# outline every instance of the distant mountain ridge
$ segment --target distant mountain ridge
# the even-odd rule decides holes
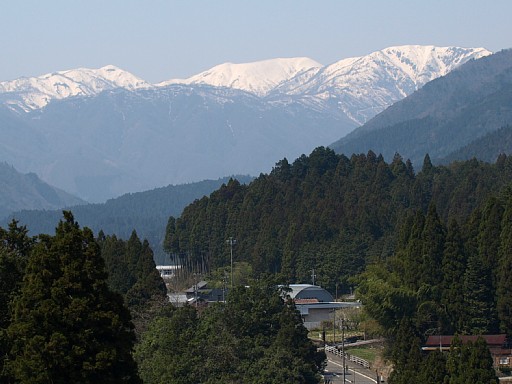
[[[8,106],[28,112],[28,111],[45,107],[50,101],[63,99],[78,96],[92,96],[107,90],[121,88],[132,90],[151,87],[150,84],[130,73],[111,65],[96,69],[82,68],[51,73],[38,77],[22,78],[5,82],[0,82],[0,99]]]
[[[327,66],[306,57],[272,59],[240,64],[224,63],[186,79],[174,79],[155,84],[151,84],[140,78],[115,66],[110,65],[97,69],[82,68],[52,73],[36,77],[22,78],[11,81],[0,82],[0,99],[6,104],[26,111],[45,107],[51,100],[60,100],[68,97],[96,95],[104,91],[120,88],[132,90],[164,87],[177,84],[192,85],[207,85],[237,89],[263,96],[270,94],[299,95],[323,99],[348,94],[352,100],[340,100],[348,105],[356,105],[358,100],[363,105],[370,103],[367,99],[376,99],[377,107],[369,104],[367,113],[363,109],[354,113],[350,107],[343,108],[350,118],[361,124],[394,102],[408,95],[435,78],[442,76],[465,62],[491,54],[491,52],[483,48],[439,47],[432,46],[406,45],[386,48],[361,57],[346,58]]]
[[[410,158],[417,167],[427,152],[433,160],[445,158],[457,159],[450,154],[488,134],[512,123],[512,50],[504,50],[495,54],[465,64],[445,76],[430,82],[420,90],[393,105],[365,124],[330,146],[337,152],[347,154],[371,151],[382,154],[389,160],[397,151],[405,158]],[[509,147],[504,143],[503,148]]]
[[[20,173],[12,166],[4,162],[0,162],[0,200],[0,219],[15,211],[26,209],[57,209],[72,205],[84,204],[84,201],[61,190],[53,187],[41,181],[34,173],[24,174]]]
[[[327,145],[344,136],[376,113],[423,85],[424,81],[440,76],[463,62],[489,54],[485,49],[404,46],[389,48],[364,57],[347,59],[324,67],[308,58],[276,59],[253,63],[222,65],[189,79],[153,85],[116,67],[109,66],[96,70],[73,70],[0,84],[0,124],[3,128],[3,139],[0,143],[0,159],[9,162],[22,172],[35,172],[45,181],[91,202],[99,202],[129,192],[142,191],[169,184],[179,184],[221,177],[231,174],[258,174],[269,170],[275,163],[285,157],[291,159],[310,152],[317,146]]]
[[[208,195],[223,185],[228,183],[231,178],[238,180],[241,184],[248,184],[254,179],[248,176],[238,175],[214,180],[204,180],[199,182],[180,185],[171,185],[137,193],[127,194],[100,204],[75,205],[68,207],[73,213],[77,221],[82,225],[91,228],[96,235],[101,230],[106,234],[115,235],[120,238],[128,239],[134,229],[140,238],[148,240],[155,254],[155,258],[160,264],[168,263],[162,247],[166,225],[170,216],[179,217],[184,208],[195,200]],[[14,212],[7,218],[0,217],[0,226],[5,228],[11,219],[16,219],[29,230],[30,236],[44,233],[49,234],[53,233],[56,224],[62,217],[62,210],[53,208],[44,210],[36,210],[36,207],[31,210],[27,208]]]
[[[232,88],[247,91],[255,94],[259,96],[264,96],[281,84],[286,82],[290,79],[306,71],[323,67],[321,64],[309,58],[281,58],[241,64],[227,63],[222,64],[186,79],[175,79],[160,83],[158,86],[165,86],[175,84],[185,84],[189,85],[196,84],[208,85]]]
[[[323,68],[315,68],[300,74],[276,88],[275,92],[296,95],[305,95],[322,99],[337,99],[338,104],[348,116],[358,124],[362,124],[395,102],[411,94],[433,79],[443,76],[467,61],[491,54],[492,53],[482,48],[441,47],[412,45],[408,46],[391,47],[372,53],[366,56],[344,59]]]

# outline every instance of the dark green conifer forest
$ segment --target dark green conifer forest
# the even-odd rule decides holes
[[[156,270],[149,241],[139,239],[135,230],[127,241],[101,232],[94,238],[91,230],[80,227],[68,211],[54,234],[30,238],[26,228],[13,221],[8,229],[0,229],[0,368],[5,382],[46,382],[53,369],[69,371],[68,382],[86,382],[105,374],[103,382],[191,383],[238,382],[243,379],[256,383],[316,383],[325,357],[312,346],[291,302],[283,300],[275,286],[290,283],[310,283],[313,269],[317,284],[334,293],[355,290],[368,315],[379,324],[388,342],[386,356],[395,366],[390,383],[425,382],[432,379],[440,383],[497,382],[483,341],[455,346],[450,354],[423,354],[420,348],[428,336],[435,333],[469,335],[504,333],[512,337],[511,291],[512,229],[512,158],[502,154],[494,164],[472,160],[435,167],[427,154],[421,169],[415,169],[397,153],[389,164],[372,152],[347,157],[322,146],[290,163],[284,158],[267,174],[262,174],[247,186],[233,179],[211,194],[187,206],[180,217],[169,217],[163,243],[170,257],[188,272],[214,273],[229,268],[232,244],[234,262],[250,266],[250,288],[239,287],[230,292],[227,302],[199,311],[191,307],[176,309],[166,303],[166,288]],[[232,237],[237,243],[225,242]]]
[[[64,219],[57,227],[55,236],[42,236],[30,251],[22,283],[19,289],[15,286],[11,306],[10,323],[2,330],[7,348],[6,354],[2,356],[3,364],[2,376],[5,382],[24,383],[140,383],[137,368],[131,354],[135,337],[129,311],[124,305],[121,297],[109,289],[103,261],[99,247],[89,229],[80,229],[70,212],[64,212]],[[19,238],[26,246],[30,247],[29,239]],[[14,257],[24,258],[23,252],[15,253]],[[24,229],[16,233],[23,236]],[[7,243],[12,239],[8,233]]]
[[[235,261],[250,262],[257,274],[274,273],[285,283],[310,283],[313,268],[317,278],[315,282],[333,292],[337,285],[346,293],[354,286],[369,315],[381,325],[389,341],[388,356],[396,367],[391,382],[400,383],[400,371],[409,376],[411,369],[419,374],[441,358],[423,356],[419,347],[431,333],[481,335],[501,332],[510,335],[510,238],[509,214],[512,204],[512,158],[502,155],[494,165],[474,160],[434,167],[427,154],[421,169],[417,171],[397,154],[389,165],[373,152],[348,158],[320,146],[308,156],[301,156],[291,164],[285,159],[277,163],[270,175],[263,174],[246,187],[233,180],[217,191],[187,207],[180,218],[170,217],[165,243],[166,249],[179,262],[191,269],[206,262],[211,269],[229,265],[230,252],[225,239],[236,238]]]

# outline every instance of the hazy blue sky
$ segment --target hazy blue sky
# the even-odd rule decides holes
[[[247,62],[279,57],[307,56],[327,65],[343,58],[362,55],[393,45],[413,44],[446,46],[483,47],[493,51],[512,47],[512,1],[508,0],[263,0],[181,0],[5,0],[0,6],[0,81],[79,67],[97,68],[109,64],[113,64],[151,82],[189,76],[224,62]]]

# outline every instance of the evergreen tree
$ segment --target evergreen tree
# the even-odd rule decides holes
[[[497,330],[497,322],[496,309],[494,305],[494,293],[492,289],[492,279],[490,271],[484,264],[478,254],[474,254],[469,257],[466,271],[464,277],[464,293],[465,311],[463,315],[463,330],[465,334],[480,335],[495,333]]]
[[[487,268],[494,269],[498,263],[498,256],[500,244],[500,234],[502,230],[502,223],[504,211],[503,204],[498,199],[491,197],[482,210],[482,214],[480,222],[478,237],[478,249],[482,259]],[[493,280],[493,288],[497,285]]]
[[[465,346],[469,351],[469,359],[464,361],[465,368],[463,376],[466,383],[486,384],[497,383],[498,381],[493,365],[493,360],[488,347],[484,339],[480,337],[473,343],[469,343]]]
[[[447,376],[444,382],[446,384],[464,384],[464,382],[460,379],[464,373],[465,368],[464,366],[464,362],[467,357],[460,338],[457,334],[452,340],[449,353],[447,357],[446,366]]]
[[[445,235],[445,229],[441,222],[436,210],[435,205],[431,203],[428,210],[422,234],[422,245],[421,249],[422,261],[422,269],[420,275],[417,276],[422,284],[428,287],[431,293],[424,297],[425,301],[430,299],[439,300],[440,294],[438,287],[443,279],[442,270],[442,263]]]
[[[138,362],[141,377],[145,383],[193,384],[198,382],[197,378],[200,371],[202,354],[194,343],[198,321],[195,308],[187,306],[175,310],[167,314],[160,314],[153,319],[148,329],[143,335],[135,350],[135,357]]]
[[[143,332],[148,323],[150,318],[167,300],[165,285],[155,265],[153,252],[147,240],[140,241],[135,231],[134,230],[128,242],[118,238],[114,235],[98,237],[101,250],[101,254],[105,261],[108,274],[108,284],[115,291],[122,294],[131,313],[133,321],[136,327],[136,334]]]
[[[500,323],[500,327],[501,331],[507,333],[508,335],[512,334],[512,277],[510,271],[512,271],[512,196],[510,196],[506,203],[502,221],[502,230],[500,236],[500,243],[498,253],[499,262],[496,273],[497,277],[497,310]]]
[[[415,327],[409,319],[403,318],[397,331],[392,340],[391,349],[391,357],[394,364],[394,368],[389,378],[389,384],[405,384],[417,382],[417,378],[419,374],[422,361],[420,340],[416,333]]]
[[[89,228],[80,229],[70,212],[64,212],[64,220],[59,223],[55,236],[42,236],[30,257],[20,295],[15,299],[13,320],[8,329],[8,335],[12,342],[7,369],[17,382],[26,383],[138,383],[137,368],[131,356],[134,339],[133,327],[128,310],[124,307],[121,297],[109,290],[106,280],[107,276],[99,249]]]
[[[425,359],[423,359],[418,376],[418,383],[431,383],[442,384],[447,377],[446,361],[446,357],[441,351],[436,350],[429,353]]]
[[[3,382],[3,371],[4,361],[10,349],[10,343],[6,331],[11,322],[11,302],[19,292],[21,285],[29,254],[34,244],[34,240],[28,237],[28,230],[23,226],[18,226],[18,222],[14,220],[9,223],[8,231],[0,227],[0,382]]]
[[[446,384],[465,384],[469,383],[480,384],[497,384],[498,382],[493,366],[493,361],[490,352],[484,339],[480,337],[474,342],[469,342],[463,345],[459,338],[454,338],[448,357],[447,364],[448,377],[444,380]]]
[[[459,226],[456,220],[452,219],[449,224],[446,239],[443,255],[442,270],[443,275],[441,304],[444,308],[450,324],[443,330],[445,334],[462,331],[462,326],[460,322],[460,314],[464,312],[464,285],[462,277],[466,269],[466,258],[463,240],[462,240]]]
[[[146,305],[152,300],[160,298],[161,299],[166,297],[166,287],[155,265],[153,257],[153,253],[147,240],[144,240],[138,257],[136,271],[136,282],[127,293],[127,300],[129,307],[141,307]]]

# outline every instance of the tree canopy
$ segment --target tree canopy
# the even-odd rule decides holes
[[[276,286],[267,282],[254,283],[249,287],[238,287],[231,291],[226,303],[219,303],[208,308],[197,317],[195,308],[188,306],[179,308],[155,318],[137,346],[135,355],[140,367],[141,376],[146,383],[223,383],[249,382],[254,383],[319,383],[318,374],[323,367],[325,356],[324,352],[319,352],[308,338],[299,313],[291,301],[286,299]]]
[[[30,254],[20,293],[14,299],[12,320],[7,329],[7,333],[11,346],[5,366],[7,373],[16,382],[29,383],[139,383],[136,365],[131,355],[135,338],[129,312],[124,305],[121,297],[109,289],[103,260],[92,233],[88,228],[81,229],[70,212],[64,212],[64,219],[57,225],[55,236],[43,235]]]

